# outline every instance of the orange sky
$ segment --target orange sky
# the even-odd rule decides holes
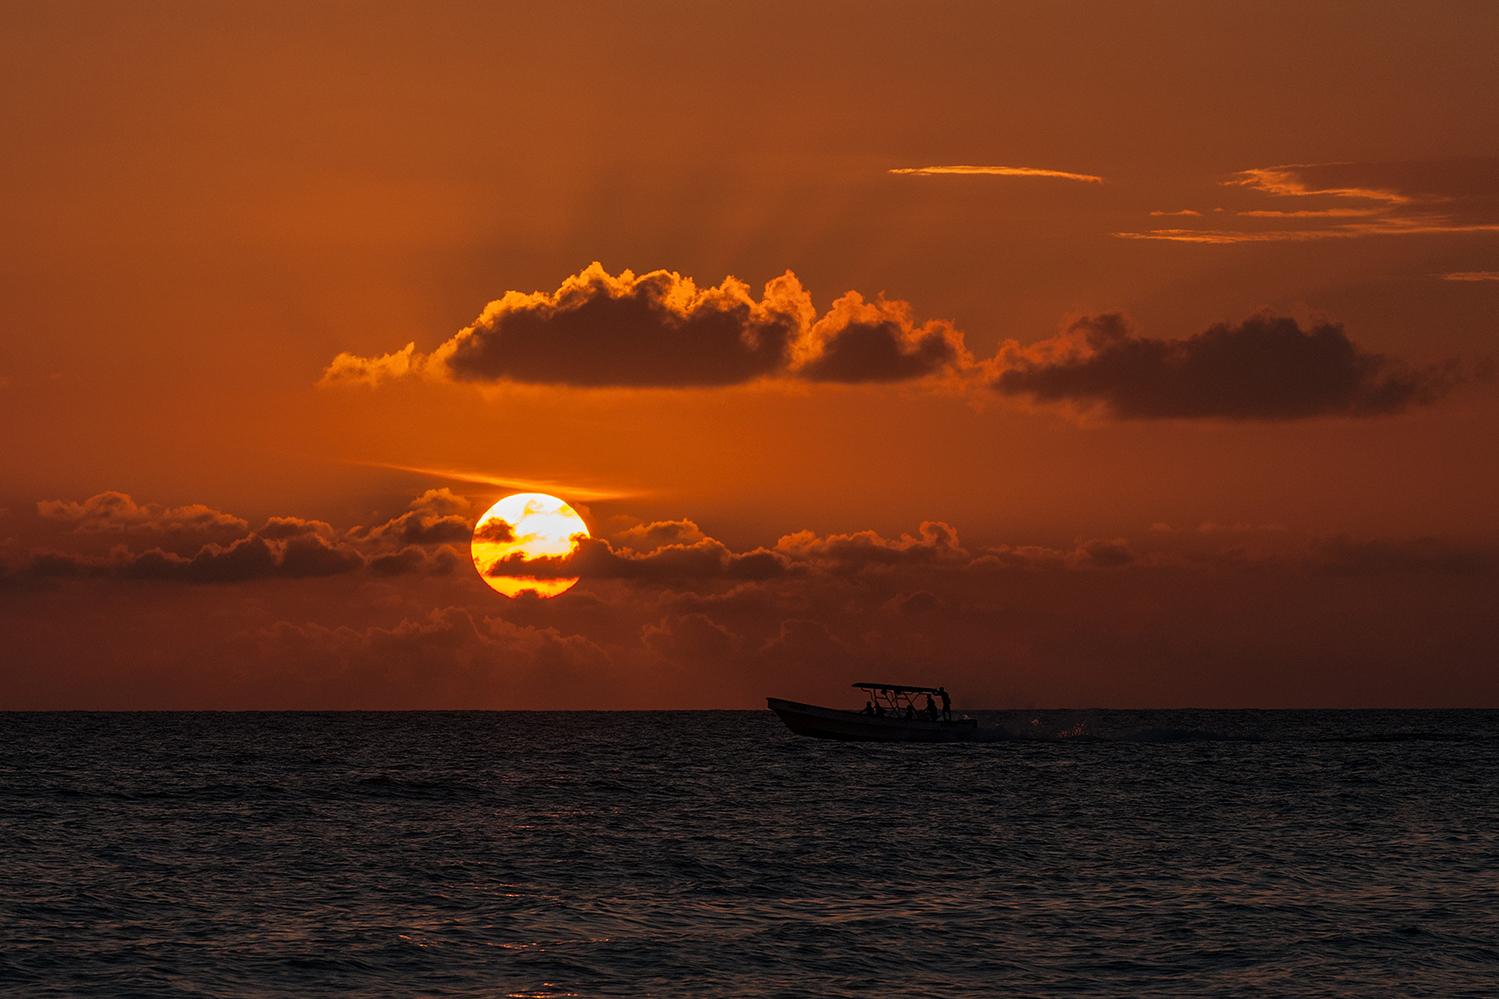
[[[0,484],[0,708],[755,707],[766,694],[841,703],[854,679],[945,683],[963,706],[1499,706],[1499,391],[1493,378],[1499,293],[1499,16],[1490,5],[1100,4],[579,5],[526,13],[490,5],[17,4],[0,13],[0,415],[7,430]],[[466,529],[500,495],[539,487],[580,509],[595,536],[576,588],[548,602],[500,598],[467,565]]]

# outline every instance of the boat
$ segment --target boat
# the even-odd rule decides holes
[[[918,707],[914,697],[921,695],[946,697],[945,688],[920,687],[885,683],[860,683],[851,686],[866,692],[867,704],[863,711],[841,710],[771,697],[767,697],[767,704],[796,735],[851,741],[910,742],[957,742],[971,738],[978,728],[978,721],[965,717],[954,719]]]

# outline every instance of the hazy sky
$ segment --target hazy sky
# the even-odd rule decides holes
[[[1499,706],[1499,319],[1499,11],[1492,3],[792,4],[114,4],[0,3],[0,469],[0,708],[755,707],[768,695],[843,704],[854,680],[946,683],[962,706]],[[550,491],[577,507],[595,537],[569,568],[583,580],[560,598],[508,600],[489,589],[468,560],[471,525],[497,498],[523,488]]]

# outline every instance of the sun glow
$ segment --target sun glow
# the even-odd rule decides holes
[[[558,596],[578,582],[578,578],[540,578],[533,576],[495,573],[497,563],[519,552],[522,562],[535,558],[566,555],[575,550],[579,539],[590,535],[580,516],[567,504],[553,496],[541,493],[519,493],[505,497],[491,507],[478,521],[471,544],[471,553],[476,569],[490,587],[509,598],[531,591],[542,597]]]

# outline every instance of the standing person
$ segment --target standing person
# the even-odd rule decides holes
[[[942,704],[941,713],[943,721],[951,721],[951,703],[950,698],[944,687],[939,687],[938,691]]]
[[[934,721],[938,720],[938,711],[930,693],[927,693],[923,712],[929,720]]]

